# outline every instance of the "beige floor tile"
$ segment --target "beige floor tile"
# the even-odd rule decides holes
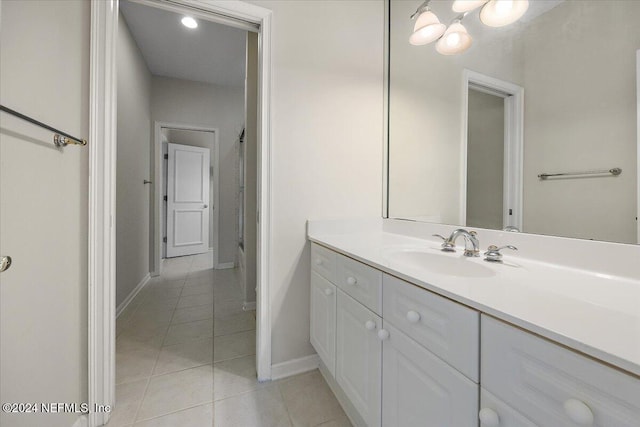
[[[163,345],[167,346],[177,344],[195,339],[204,338],[209,338],[213,337],[213,319],[208,319],[206,320],[197,321],[173,325],[170,326],[164,341]]]
[[[177,289],[175,288],[181,289],[185,283],[185,279],[171,280],[160,277],[155,277],[157,278],[152,278],[146,286],[147,287],[151,287],[155,289]]]
[[[136,381],[147,378],[151,375],[160,351],[159,349],[148,349],[142,350],[120,352],[116,351],[116,384],[121,384]]]
[[[140,292],[139,296],[144,300],[153,299],[157,300],[162,299],[167,299],[180,297],[183,286],[169,287],[165,287],[159,286],[157,287],[146,287]]]
[[[284,400],[294,426],[307,426],[312,427],[322,423],[340,418],[345,416],[343,410],[318,370],[311,372],[293,377],[279,382],[279,386]]]
[[[203,404],[211,402],[213,394],[213,369],[211,365],[207,365],[164,375],[156,376],[151,378],[144,398],[137,416],[137,421],[156,417]]]
[[[194,340],[185,342],[180,344],[162,347],[153,374],[156,375],[168,373],[186,369],[204,365],[211,364],[213,359],[213,339],[205,339],[203,340]]]
[[[239,332],[254,330],[256,329],[256,323],[253,311],[248,311],[236,314],[220,319],[216,319],[214,322],[214,336],[233,334]]]
[[[227,318],[231,316],[239,314],[244,312],[243,307],[243,302],[241,299],[229,300],[221,300],[214,297],[214,317],[217,319],[222,319]]]
[[[215,417],[213,426],[220,427],[289,427],[291,424],[285,406],[278,388],[276,384],[272,384],[267,387],[258,390],[215,402],[214,407]]]
[[[209,319],[213,319],[213,306],[195,306],[197,307],[192,307],[180,309],[176,309],[171,320],[171,324],[177,324],[190,322]]]
[[[175,309],[180,297],[172,297],[170,298],[153,299],[143,300],[142,302],[138,307],[135,314],[142,312],[167,311]]]
[[[272,383],[259,383],[257,379],[255,356],[253,355],[220,362],[214,364],[214,400],[219,400],[262,388],[270,385]]]
[[[255,354],[255,331],[247,331],[229,335],[214,337],[214,362],[222,361]]]
[[[181,297],[195,295],[209,294],[213,294],[213,285],[206,283],[202,284],[186,286],[182,289]]]
[[[165,310],[161,311],[139,311],[130,317],[126,325],[127,329],[132,329],[143,330],[148,328],[152,329],[156,327],[158,328],[169,324],[172,318],[174,310]]]
[[[147,383],[147,379],[137,381],[116,386],[116,403],[111,414],[110,420],[106,427],[121,427],[130,425],[134,422],[136,413],[143,398]]]
[[[206,294],[183,296],[180,298],[176,307],[179,309],[206,305],[213,306],[214,294],[212,293],[206,293]]]
[[[226,285],[224,286],[214,286],[214,292],[215,298],[221,301],[226,300],[242,300],[242,294],[241,290],[239,286]]]
[[[130,351],[156,349],[157,351],[161,347],[169,325],[158,325],[160,326],[139,328],[129,326],[116,338],[116,352],[118,353]]]
[[[318,427],[351,427],[353,426],[346,415],[345,416],[338,419],[329,421],[325,423],[319,424]]]
[[[194,283],[198,281],[206,281],[206,283],[212,283],[214,276],[214,270],[210,269],[198,269],[190,272],[187,278],[187,283]]]
[[[205,404],[170,414],[144,421],[135,424],[135,427],[209,427],[213,426],[213,404]]]
[[[212,276],[208,275],[204,275],[206,276],[197,276],[188,278],[185,284],[184,288],[190,288],[196,286],[209,286],[213,287],[213,280]]]

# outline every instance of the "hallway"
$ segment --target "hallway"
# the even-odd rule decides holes
[[[116,406],[108,427],[157,427],[164,426],[199,427],[215,425],[220,426],[350,426],[347,418],[317,370],[278,381],[261,384],[256,381],[255,358],[255,311],[242,311],[238,269],[213,270],[211,253],[164,260],[163,276],[151,279],[117,319],[116,362]]]

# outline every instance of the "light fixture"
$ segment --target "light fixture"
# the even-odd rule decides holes
[[[485,4],[489,0],[455,0],[452,6],[452,9],[454,12],[461,13],[472,11]]]
[[[463,15],[456,18],[436,44],[436,48],[437,52],[443,55],[452,55],[461,53],[469,49],[472,43],[472,39],[465,28],[461,23]]]
[[[484,25],[492,27],[500,27],[511,24],[521,18],[526,12],[529,6],[529,0],[490,0],[482,9],[480,13],[480,19]]]
[[[428,5],[431,0],[427,0],[423,4],[419,6],[415,13],[411,17],[412,20],[417,16],[416,22],[414,26],[414,30],[409,39],[410,44],[415,45],[424,45],[433,42],[442,36],[446,29],[446,25],[442,24],[434,13],[430,10]]]
[[[182,18],[181,23],[186,27],[190,29],[194,29],[198,27],[198,23],[197,22],[194,18],[187,16],[186,16]]]

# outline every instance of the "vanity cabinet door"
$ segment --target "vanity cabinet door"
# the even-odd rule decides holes
[[[365,421],[369,427],[380,426],[381,408],[381,378],[382,342],[378,335],[382,330],[382,320],[374,313],[343,292],[338,289],[337,304],[337,341],[336,380],[350,401]]]
[[[336,287],[314,271],[311,276],[310,328],[310,339],[311,343],[317,352],[320,358],[332,375],[335,375],[335,356],[336,334]]]
[[[383,345],[383,406],[382,410],[383,426],[408,427],[439,426],[478,427],[478,386],[432,353],[386,322],[383,328],[390,333]]]

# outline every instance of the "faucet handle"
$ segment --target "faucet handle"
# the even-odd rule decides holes
[[[485,253],[484,252],[485,257],[485,261],[492,262],[502,262],[502,258],[503,254],[500,251],[503,249],[519,250],[515,246],[511,245],[507,245],[500,247],[494,245],[490,245]]]
[[[431,236],[440,238],[444,241],[441,245],[442,251],[447,252],[455,252],[455,245],[447,238],[439,234],[434,234]]]

